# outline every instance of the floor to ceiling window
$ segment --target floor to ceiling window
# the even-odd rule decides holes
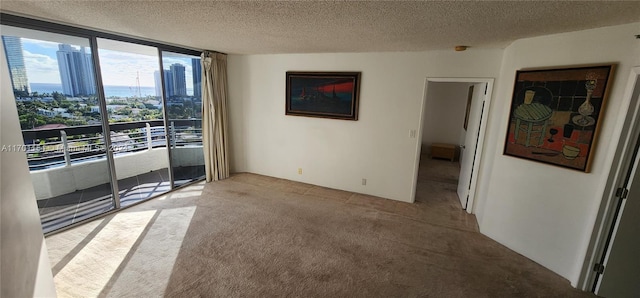
[[[104,114],[99,108],[89,39],[6,26],[2,26],[2,40],[6,55],[24,140],[23,150],[26,154],[44,231],[51,231],[110,210],[114,208],[104,140],[105,135],[101,121]]]
[[[26,19],[23,27],[21,18],[3,15],[1,33],[25,144],[17,147],[26,153],[44,232],[48,233],[112,210],[128,206],[166,192],[173,188],[204,178],[201,126],[200,73],[200,60],[198,52],[127,38],[91,31]]]
[[[154,74],[158,72],[159,66],[158,49],[153,47],[99,38],[97,40],[102,79],[110,130],[121,205],[126,206],[171,190],[171,184],[164,120],[162,92],[158,93],[162,85],[154,80]]]
[[[163,51],[162,56],[163,71],[162,75],[164,79],[169,131],[169,138],[171,149],[172,170],[175,185],[180,185],[204,178],[204,159],[202,145],[202,129],[201,64],[200,56],[195,56]]]

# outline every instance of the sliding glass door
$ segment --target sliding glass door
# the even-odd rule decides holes
[[[169,175],[169,164],[166,140],[162,95],[155,86],[154,74],[159,72],[159,60],[157,48],[153,47],[99,38],[97,40],[103,86],[109,125],[121,206],[127,206],[171,190],[171,179]]]
[[[2,26],[2,41],[10,70],[11,82],[14,93],[25,144],[19,144],[19,150],[25,151],[33,184],[44,232],[48,232],[114,209],[112,191],[102,119],[106,115],[100,106],[96,91],[97,87],[89,39],[85,38],[6,26]]]
[[[176,187],[202,179],[204,175],[204,161],[202,147],[200,57],[194,51],[76,28],[32,20],[23,28],[12,19],[9,26],[4,18],[1,27],[3,47],[10,70],[10,77],[25,144],[13,144],[13,150],[22,150],[26,153],[44,233],[48,233],[104,213],[134,204],[165,193]]]
[[[167,109],[172,170],[174,179],[174,186],[179,186],[192,181],[204,178],[204,158],[202,146],[202,114],[201,83],[201,72],[200,57],[164,51],[161,53],[163,69],[160,75],[164,81],[164,91]]]

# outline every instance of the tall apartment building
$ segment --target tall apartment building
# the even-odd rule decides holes
[[[94,75],[92,66],[91,55],[85,52],[85,48],[81,46],[79,50],[67,44],[60,44],[57,52],[58,64],[64,94],[70,96],[79,96],[95,94],[96,90],[94,82]]]
[[[170,72],[173,79],[173,88],[175,93],[172,95],[181,96],[186,96],[187,94],[186,88],[185,67],[183,64],[175,63],[170,66]]]
[[[191,58],[192,66],[193,87],[194,97],[200,98],[202,95],[201,82],[202,70],[201,63],[201,59],[197,59],[193,58],[192,60]]]
[[[10,76],[14,92],[18,91],[29,93],[29,86],[23,54],[22,44],[20,37],[12,36],[2,36],[3,45],[7,58],[8,65],[10,70]]]

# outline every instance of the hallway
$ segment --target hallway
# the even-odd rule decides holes
[[[423,219],[435,224],[478,232],[477,220],[474,215],[469,214],[461,208],[460,201],[456,193],[460,168],[459,161],[452,162],[444,159],[432,159],[427,155],[422,155],[420,161],[418,176],[415,203],[423,213]]]

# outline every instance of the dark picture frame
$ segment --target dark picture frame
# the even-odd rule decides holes
[[[516,72],[508,126],[503,153],[507,155],[554,165],[589,173],[600,124],[604,121],[603,114],[614,71],[615,64],[589,66],[527,70],[520,70]]]
[[[288,71],[286,74],[286,115],[328,118],[357,121],[358,117],[360,79],[361,72],[310,72]]]

